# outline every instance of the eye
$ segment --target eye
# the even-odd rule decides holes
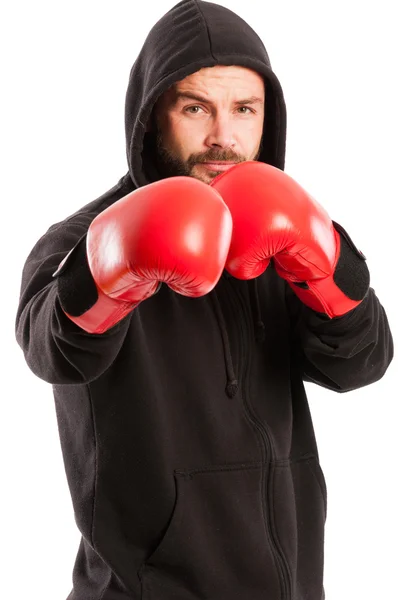
[[[253,113],[254,111],[250,108],[246,106],[242,106],[238,108],[238,112],[243,110],[244,112],[239,113],[241,114],[248,114],[248,112]]]
[[[198,111],[201,110],[202,110],[200,106],[196,105],[192,106],[190,106],[185,108],[184,110],[187,112],[190,112],[192,114],[198,114]],[[197,109],[199,110],[194,110]]]

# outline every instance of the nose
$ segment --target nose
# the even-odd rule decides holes
[[[234,137],[233,126],[228,116],[222,115],[217,115],[212,119],[210,128],[207,135],[205,142],[208,147],[223,148],[221,149],[233,148],[236,143]]]

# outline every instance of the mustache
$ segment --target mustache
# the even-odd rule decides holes
[[[188,162],[190,166],[192,166],[197,163],[212,162],[210,161],[220,162],[225,161],[242,162],[246,160],[245,157],[236,153],[230,149],[225,149],[225,150],[213,148],[203,153],[196,153],[189,156]]]

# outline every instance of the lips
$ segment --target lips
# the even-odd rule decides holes
[[[214,171],[224,171],[235,165],[237,163],[231,162],[205,162],[200,164],[204,165],[203,166],[209,170]]]

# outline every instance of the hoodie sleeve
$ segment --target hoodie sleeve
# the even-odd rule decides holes
[[[33,248],[26,261],[23,269],[19,303],[15,325],[17,341],[23,350],[26,362],[33,373],[43,380],[53,384],[73,384],[86,383],[98,377],[111,365],[118,353],[125,337],[130,319],[130,314],[103,334],[90,334],[81,329],[66,316],[61,307],[60,298],[61,286],[66,287],[66,282],[76,275],[81,289],[80,283],[90,287],[89,279],[84,280],[81,261],[67,259],[62,269],[64,275],[53,276],[61,262],[74,247],[82,247],[81,241],[86,235],[90,222],[95,215],[90,216],[86,213],[75,218],[52,226]]]
[[[393,357],[393,341],[386,314],[373,289],[369,288],[364,299],[357,307],[341,317],[330,318],[314,311],[303,304],[287,285],[286,288],[287,300],[292,326],[292,341],[294,360],[298,362],[304,380],[338,392],[345,392],[357,389],[377,381],[383,376]]]

